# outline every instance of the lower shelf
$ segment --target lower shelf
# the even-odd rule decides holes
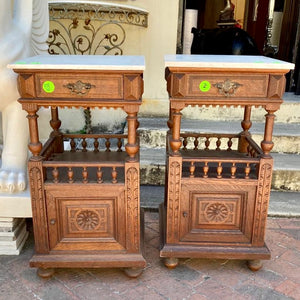
[[[39,254],[35,254],[30,261],[30,267],[43,268],[124,268],[126,267],[143,268],[146,266],[146,262],[142,255],[143,254],[109,254],[111,255],[96,254],[72,255],[68,254],[54,255],[44,254],[46,255]]]
[[[256,260],[260,259],[267,260],[271,258],[270,252],[267,246],[261,247],[237,247],[235,248],[203,246],[169,245],[164,245],[160,252],[160,257],[165,257],[188,258],[196,258],[219,259],[227,259]]]

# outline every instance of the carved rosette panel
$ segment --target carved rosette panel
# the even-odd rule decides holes
[[[263,164],[260,170],[259,180],[258,183],[257,196],[254,225],[253,244],[259,246],[263,246],[264,242],[264,235],[265,231],[269,200],[270,194],[272,175],[272,171],[273,167],[271,163]]]
[[[177,161],[173,161],[170,166],[169,175],[168,185],[169,189],[168,200],[168,214],[167,219],[168,223],[167,238],[167,242],[173,242],[179,240],[179,210],[180,206],[179,203],[180,199],[181,183],[181,164]]]
[[[230,208],[224,203],[217,202],[213,203],[207,203],[207,204],[204,210],[204,216],[208,223],[226,223],[230,213]]]
[[[139,251],[139,223],[140,225],[139,218],[139,175],[137,167],[131,167],[127,169],[126,176],[126,180],[127,186],[126,190],[127,196],[127,230],[129,238],[127,241],[127,248],[135,251]]]
[[[49,248],[48,239],[47,227],[45,205],[44,200],[43,183],[43,179],[41,170],[40,166],[42,162],[29,161],[28,165],[29,173],[29,178],[31,194],[32,211],[35,240],[35,249],[37,253],[48,253]]]
[[[69,226],[70,230],[70,233],[85,231],[95,231],[99,232],[104,233],[108,232],[108,223],[109,225],[108,217],[109,219],[108,206],[103,208],[91,209],[79,209],[69,208],[68,213],[70,222]]]

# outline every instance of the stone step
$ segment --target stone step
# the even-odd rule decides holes
[[[141,148],[164,148],[166,140],[166,133],[168,129],[167,124],[167,118],[139,118],[140,125],[138,130],[140,137],[140,144]],[[300,123],[275,123],[273,133],[273,139],[274,145],[273,152],[300,153]],[[241,121],[203,121],[187,119],[182,119],[181,126],[183,132],[212,133],[238,133],[242,131],[241,125]],[[264,127],[264,123],[256,123],[254,121],[250,131],[254,140],[260,145],[260,143],[263,139]]]
[[[300,155],[294,154],[273,153],[272,155],[274,159],[274,165],[272,183],[272,188],[274,189],[290,191],[300,191]],[[141,184],[146,185],[165,185],[165,148],[142,148],[140,153],[141,165],[140,169],[141,175]]]
[[[243,108],[239,107],[192,107],[190,106],[183,109],[182,112],[184,118],[203,120],[228,121],[240,121],[243,116]],[[285,93],[283,97],[284,102],[276,113],[276,122],[283,123],[300,123],[300,95],[296,95],[293,93]],[[169,112],[169,99],[143,99],[143,105],[142,105],[139,113],[141,117],[167,117]],[[251,117],[252,121],[259,122],[263,122],[266,112],[262,107],[258,108],[252,109]]]
[[[300,217],[300,192],[291,192],[271,191],[268,213],[268,216],[273,217]],[[159,204],[164,201],[164,186],[150,186],[141,186],[141,207],[151,210],[158,210]]]

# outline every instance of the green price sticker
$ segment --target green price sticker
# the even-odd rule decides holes
[[[210,82],[205,80],[206,81],[202,81],[199,85],[199,87],[200,91],[205,92],[209,91],[211,87],[211,86]]]
[[[50,93],[54,92],[55,88],[55,86],[53,82],[51,81],[45,81],[43,84],[43,89],[46,93]]]

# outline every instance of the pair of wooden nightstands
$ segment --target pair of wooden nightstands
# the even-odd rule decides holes
[[[31,258],[30,265],[39,268],[39,276],[49,277],[53,272],[53,268],[67,267],[123,267],[128,276],[135,277],[141,273],[146,263],[142,255],[141,236],[143,225],[140,211],[139,148],[137,133],[138,123],[137,116],[143,91],[144,58],[136,56],[37,56],[8,66],[19,74],[18,84],[21,97],[19,101],[28,114],[30,137],[29,149],[32,153],[28,166],[31,193],[36,254]],[[249,260],[249,267],[254,270],[261,268],[259,260],[269,258],[271,254],[264,243],[264,236],[271,182],[273,160],[271,156],[274,113],[280,106],[285,86],[285,74],[294,65],[262,57],[214,56],[178,56],[166,56],[166,80],[170,98],[169,131],[167,137],[166,198],[160,209],[162,236],[161,257],[165,257],[166,266],[175,267],[180,257],[224,258]],[[70,107],[97,108],[107,107],[122,108],[127,114],[128,134],[62,134],[57,109]],[[181,110],[188,105],[200,105],[243,106],[245,110],[242,126],[243,131],[237,134],[185,133],[180,131]],[[265,133],[261,147],[253,141],[249,132],[251,125],[251,107],[263,106],[267,111]],[[43,147],[38,134],[37,113],[40,107],[50,107],[52,134]],[[70,151],[64,150],[64,141],[70,141]],[[105,139],[105,149],[100,149],[99,141]],[[87,139],[92,142],[92,148],[87,146]],[[114,141],[116,146],[112,149],[110,144]],[[79,151],[75,141],[81,145]]]

